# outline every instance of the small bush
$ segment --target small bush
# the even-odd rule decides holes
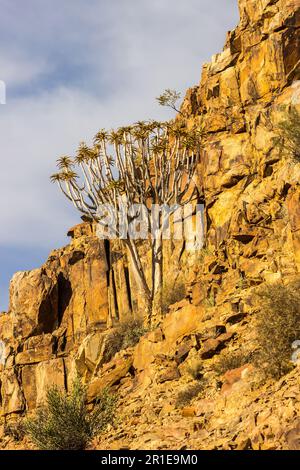
[[[191,375],[194,380],[201,380],[203,376],[203,365],[201,360],[193,362],[187,369],[187,372]]]
[[[200,381],[192,385],[190,385],[183,390],[178,393],[175,404],[176,408],[180,408],[187,405],[191,402],[193,398],[197,397],[204,389],[206,384],[206,382],[203,378],[200,383]]]
[[[109,336],[108,339],[106,349],[104,356],[104,362],[108,362],[114,357],[116,353],[122,350],[135,345],[138,343],[140,338],[147,333],[147,329],[144,327],[142,319],[129,319],[120,323]]]
[[[5,424],[4,430],[4,434],[12,439],[17,442],[22,441],[25,435],[25,431],[23,423],[21,421],[18,421],[14,422]]]
[[[211,248],[207,247],[203,247],[202,249],[198,251],[197,258],[197,264],[203,265],[205,258],[210,256],[214,254]]]
[[[241,367],[251,361],[251,355],[242,350],[238,350],[240,351],[235,351],[230,353],[224,354],[220,356],[218,361],[213,365],[213,370],[219,375],[223,375],[229,370],[236,369]]]
[[[215,301],[215,296],[213,292],[211,291],[209,295],[205,300],[205,304],[207,307],[211,307],[211,308],[215,306],[216,302]]]
[[[300,162],[300,114],[298,110],[294,107],[292,107],[287,114],[286,119],[281,122],[278,126],[277,131],[278,136],[274,138],[274,144],[278,146],[281,152],[286,155],[291,157],[295,162]]]
[[[293,367],[291,360],[293,351],[292,346],[293,342],[300,339],[300,281],[285,286],[281,284],[276,284],[268,286],[263,289],[257,294],[260,307],[256,323],[256,336],[259,350],[255,360],[255,364],[261,371],[265,378],[271,378],[278,379],[290,371]]]
[[[33,442],[40,450],[83,450],[94,436],[103,431],[109,423],[113,422],[115,415],[115,411],[116,399],[106,389],[101,393],[92,413],[88,412],[85,404],[86,400],[86,387],[78,380],[76,380],[69,395],[55,387],[50,388],[47,392],[46,404],[38,410],[33,418],[28,418],[25,424],[25,430]]]
[[[163,287],[162,296],[162,310],[165,315],[168,311],[170,305],[174,304],[180,301],[185,298],[186,294],[186,289],[185,285],[182,281],[178,282],[169,283],[164,285]]]

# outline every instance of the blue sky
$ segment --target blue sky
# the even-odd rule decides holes
[[[187,88],[199,82],[202,63],[210,60],[211,55],[220,51],[224,44],[226,32],[234,27],[238,20],[237,0],[25,0],[0,0],[1,9],[0,46],[0,79],[7,83],[7,105],[0,105],[0,142],[1,174],[0,195],[1,207],[0,254],[0,310],[6,310],[9,280],[14,272],[31,269],[43,263],[51,250],[67,243],[66,233],[69,227],[81,221],[80,217],[49,181],[49,176],[55,169],[55,159],[62,154],[74,154],[78,143],[83,140],[90,141],[97,130],[103,127],[113,127],[149,118],[166,119],[172,114],[158,106],[155,99],[165,88],[174,88],[184,93]]]

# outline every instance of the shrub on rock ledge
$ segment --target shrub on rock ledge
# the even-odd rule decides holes
[[[278,379],[290,371],[294,366],[292,361],[293,347],[293,343],[300,339],[300,281],[296,281],[288,285],[276,284],[267,286],[260,290],[257,295],[260,309],[256,321],[256,339],[259,350],[255,358],[255,364],[260,370],[265,378],[271,378]]]
[[[243,350],[238,350],[236,351],[228,352],[221,355],[218,360],[213,366],[213,370],[219,375],[223,375],[225,373],[230,370],[237,369],[241,367],[250,362],[251,362],[252,358],[250,353]]]
[[[178,281],[180,282],[166,282],[163,287],[162,294],[162,309],[164,315],[168,312],[170,306],[184,299],[186,295],[186,287],[183,281]]]
[[[138,318],[134,319],[129,318],[128,320],[124,320],[116,327],[110,335],[109,335],[105,353],[104,362],[108,362],[114,357],[116,353],[126,348],[135,346],[139,341],[140,338],[147,333],[147,329],[144,327],[142,318]]]
[[[34,444],[41,450],[82,450],[86,448],[88,444],[94,436],[105,430],[108,424],[114,421],[116,400],[106,389],[102,392],[92,412],[89,413],[86,407],[86,388],[79,380],[75,380],[70,395],[54,386],[47,391],[46,404],[37,411],[35,416],[26,420],[25,427],[25,431],[30,437]]]
[[[274,144],[278,146],[281,154],[290,157],[296,163],[300,163],[300,113],[296,107],[292,107],[291,109],[287,110],[285,108],[286,114],[285,119],[278,124],[277,131],[277,135],[274,139]]]
[[[205,388],[207,384],[206,380],[203,377],[202,380],[195,383],[191,385],[189,385],[184,389],[178,393],[175,404],[176,408],[180,408],[186,405],[187,405],[191,402],[193,398],[197,397]]]

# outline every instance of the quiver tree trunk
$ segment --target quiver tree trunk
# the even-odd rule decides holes
[[[136,245],[136,244],[129,239],[129,240],[124,241],[127,247],[131,264],[133,270],[133,274],[140,294],[143,298],[145,306],[146,311],[143,315],[147,324],[149,324],[151,318],[152,306],[152,295],[147,283],[145,276],[144,271]]]
[[[162,236],[162,232],[161,228],[156,231],[154,238],[152,241],[152,283],[153,287],[152,296],[152,307],[151,318],[149,319],[149,323],[155,323],[160,321],[162,317],[162,299],[163,277],[163,257]]]

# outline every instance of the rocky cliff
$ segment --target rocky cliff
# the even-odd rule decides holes
[[[51,253],[48,260],[40,269],[15,275],[11,282],[9,312],[0,316],[0,338],[4,347],[0,368],[2,428],[1,447],[14,446],[4,432],[4,425],[35,409],[43,401],[47,386],[54,383],[67,389],[77,372],[89,385],[89,402],[93,401],[101,389],[108,385],[118,394],[120,424],[94,443],[97,448],[239,448],[268,449],[297,448],[300,429],[300,388],[297,368],[282,380],[253,388],[253,366],[248,363],[217,378],[212,367],[218,357],[228,351],[236,351],[247,344],[251,350],[255,312],[251,291],[263,283],[286,282],[300,275],[300,165],[282,157],[274,141],[276,126],[283,118],[283,106],[300,108],[300,0],[239,0],[241,21],[237,28],[228,34],[224,50],[204,66],[200,84],[187,92],[181,111],[188,125],[198,124],[206,132],[198,172],[199,185],[202,189],[201,201],[205,204],[206,247],[197,254],[190,254],[181,243],[166,245],[166,265],[171,283],[176,283],[180,271],[186,284],[186,297],[172,306],[160,325],[141,339],[137,346],[120,352],[107,364],[103,359],[107,331],[120,321],[143,307],[136,290],[131,268],[121,247],[97,240],[93,225],[85,223],[70,230],[71,242],[69,246]],[[187,407],[179,409],[175,406],[178,393],[194,382],[189,372],[199,361],[207,384],[204,392]]]

